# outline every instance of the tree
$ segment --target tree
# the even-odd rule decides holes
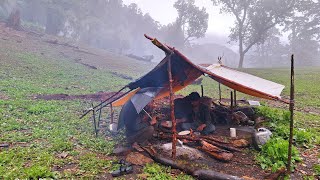
[[[239,47],[239,51],[240,57],[238,67],[241,68],[243,67],[244,59],[245,54],[255,45],[262,42],[267,38],[268,32],[270,29],[286,21],[291,16],[293,12],[293,7],[296,0],[212,0],[213,4],[221,6],[220,13],[225,13],[232,14],[235,18],[235,25],[231,29],[231,33],[229,37],[231,41],[238,42]]]
[[[199,38],[204,37],[208,27],[208,20],[209,16],[204,7],[201,10],[199,7],[195,6],[195,0],[178,0],[174,5],[178,12],[178,16],[176,21],[177,22],[173,23],[180,27],[184,35],[184,43],[185,45],[189,43],[191,41]]]
[[[289,64],[287,62],[286,64],[288,57],[288,48],[284,45],[286,44],[282,44],[280,40],[281,34],[278,28],[274,27],[275,28],[271,28],[269,32],[268,31],[267,39],[261,43],[256,44],[254,48],[255,55],[251,58],[255,61],[256,65],[266,67],[277,67]]]
[[[289,38],[290,46],[292,53],[294,53],[297,60],[297,64],[303,66],[314,65],[315,61],[319,60],[320,52],[319,53],[320,46],[319,42],[320,38],[320,25],[319,27],[320,21],[320,2],[311,0],[306,0],[302,1],[298,1],[294,9],[295,12],[294,16],[290,20],[286,22],[286,26],[284,30],[290,32]]]

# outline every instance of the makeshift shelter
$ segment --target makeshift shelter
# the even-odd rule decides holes
[[[272,82],[225,66],[220,64],[216,64],[206,67],[199,66],[194,64],[184,55],[174,48],[163,44],[156,39],[145,35],[147,39],[150,39],[152,43],[165,52],[166,56],[155,68],[148,73],[137,80],[130,83],[113,96],[91,109],[94,112],[110,104],[112,114],[112,108],[123,105],[133,97],[141,90],[148,88],[159,88],[161,92],[157,92],[153,98],[159,99],[170,95],[171,115],[171,119],[173,123],[173,156],[175,156],[175,143],[176,139],[175,124],[175,120],[173,110],[173,93],[178,91],[184,88],[203,75],[206,75],[210,77],[214,80],[228,87],[240,92],[257,97],[285,102],[280,95],[285,86]],[[120,93],[119,92],[129,87],[129,91],[119,96],[114,100],[111,99]],[[88,112],[83,115],[84,117]]]
[[[159,99],[168,96],[170,92],[169,87],[169,82],[168,71],[167,69],[169,60],[171,60],[172,74],[172,89],[174,93],[186,87],[202,75],[207,75],[218,82],[230,88],[243,93],[257,97],[273,100],[277,100],[285,102],[280,95],[285,86],[273,82],[250,74],[238,71],[220,64],[213,64],[208,67],[204,67],[193,64],[190,60],[177,50],[168,46],[162,44],[155,39],[152,39],[158,47],[165,46],[171,51],[154,69],[139,79],[129,84],[127,87],[134,91],[112,103],[113,106],[121,106],[133,96],[139,89],[149,87],[163,87],[160,93],[154,99]]]

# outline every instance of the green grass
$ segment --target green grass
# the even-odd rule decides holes
[[[95,93],[99,91],[116,91],[129,82],[111,74],[109,69],[101,69],[93,70],[67,59],[48,58],[32,53],[17,53],[18,51],[7,49],[0,49],[0,97],[8,97],[0,100],[0,143],[10,143],[10,149],[0,149],[0,179],[35,179],[40,178],[77,179],[82,177],[93,179],[104,173],[108,173],[112,169],[110,166],[111,160],[102,159],[112,152],[115,141],[106,140],[101,136],[95,138],[92,125],[87,118],[79,119],[83,109],[89,108],[88,103],[80,100],[66,101],[54,101],[34,100],[34,96],[40,94],[78,94]],[[297,69],[296,83],[297,91],[297,107],[320,109],[319,95],[320,85],[318,76],[320,69]],[[319,143],[320,115],[296,112],[295,126],[299,129],[295,135],[300,144],[306,143],[311,144]],[[286,85],[288,87],[289,80],[287,70],[258,70],[250,69],[249,72]],[[143,171],[148,176],[157,179],[172,179],[170,169],[156,164],[152,164],[145,167]],[[208,78],[204,78],[205,94],[216,98],[218,94],[218,87],[216,82]],[[178,93],[187,94],[192,91],[200,91],[200,86],[192,85]],[[223,86],[223,97],[229,97],[229,90]],[[69,153],[66,158],[59,158],[60,153]],[[182,179],[189,178],[189,176],[180,175],[174,178]],[[280,121],[282,125],[287,127],[288,123]],[[283,94],[288,95],[288,88],[286,88]],[[126,74],[125,68],[119,73]],[[277,132],[287,134],[287,129],[282,132]],[[239,93],[238,98],[245,96]]]
[[[39,94],[54,94],[58,93],[71,94],[77,94],[94,93],[100,91],[115,91],[128,82],[112,75],[108,71],[102,70],[93,70],[85,68],[84,66],[72,63],[63,59],[44,59],[32,54],[26,53],[16,54],[12,53],[0,61],[0,93],[10,98],[5,100],[0,100],[0,143],[7,143],[12,144],[8,150],[4,149],[0,149],[0,179],[13,179],[18,178],[22,179],[55,178],[70,178],[83,177],[94,178],[101,173],[107,173],[110,166],[111,161],[105,160],[101,160],[97,155],[104,156],[111,153],[114,145],[114,141],[107,141],[102,137],[95,138],[92,125],[87,118],[79,119],[83,109],[87,108],[87,103],[79,100],[69,101],[55,101],[33,100],[33,96]],[[53,167],[67,167],[70,163],[74,164],[75,168],[74,172],[72,172],[54,169]],[[58,153],[67,152],[69,156],[65,159],[59,158]],[[83,154],[84,151],[88,153]]]
[[[171,170],[169,167],[165,167],[157,164],[155,163],[151,163],[153,164],[147,164],[143,169],[143,174],[140,176],[144,176],[142,177],[152,180],[170,180],[174,179],[183,180],[191,180],[194,179],[190,176],[182,174],[179,174],[173,177],[171,174]]]

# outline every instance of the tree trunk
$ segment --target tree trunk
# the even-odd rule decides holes
[[[240,52],[240,58],[238,68],[243,68],[244,56],[245,55],[244,52]]]
[[[239,50],[240,58],[238,66],[238,68],[242,68],[243,66],[244,54],[243,47],[243,43],[242,28],[243,30],[242,25],[240,25],[239,28],[239,32],[238,36],[239,40]]]

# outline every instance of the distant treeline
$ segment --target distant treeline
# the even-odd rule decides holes
[[[191,19],[184,14],[171,24],[167,25],[162,25],[156,21],[148,14],[143,14],[136,4],[124,5],[121,0],[27,0],[4,0],[0,2],[0,17],[7,17],[12,10],[19,9],[22,21],[25,26],[42,31],[48,34],[57,35],[77,40],[99,48],[111,50],[117,53],[128,54],[136,54],[142,56],[151,54],[148,42],[144,39],[143,34],[146,33],[159,38],[168,43],[172,43],[176,46],[185,46],[191,38],[198,38],[204,36],[207,29],[208,14],[206,13],[204,8],[200,9],[194,6],[194,1],[190,1],[186,5],[182,0],[176,7],[179,12],[179,7],[188,12],[194,12],[197,14],[192,14],[194,18],[198,18],[194,22],[199,24],[190,25],[188,20]]]
[[[204,37],[208,27],[208,20],[209,16],[205,8],[200,8],[195,5],[195,0],[176,0],[173,6],[178,11],[178,16],[175,21],[167,25],[163,25],[153,19],[148,13],[143,14],[137,4],[126,5],[120,0],[0,0],[0,19],[7,19],[11,12],[18,9],[21,16],[23,26],[51,34],[73,39],[100,48],[123,54],[128,54],[140,57],[153,54],[157,60],[160,53],[142,37],[144,33],[154,36],[167,43],[186,52],[197,59],[217,59],[209,55],[216,54],[223,56],[225,52],[210,48],[214,47],[215,39],[210,39],[211,45],[198,46],[195,40]],[[220,7],[220,13],[234,16],[234,23],[230,30],[229,40],[238,47],[239,60],[238,67],[261,66],[268,67],[287,66],[292,52],[296,56],[296,65],[305,66],[320,65],[320,0],[207,0],[212,2],[212,6]],[[232,56],[228,61],[236,59]],[[164,8],[163,13],[167,13]]]

